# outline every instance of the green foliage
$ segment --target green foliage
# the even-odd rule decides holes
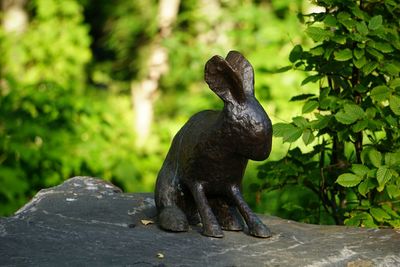
[[[312,82],[319,84],[319,92],[317,96],[305,94],[292,98],[297,101],[304,101],[302,112],[303,116],[293,118],[291,123],[278,123],[274,125],[274,136],[283,138],[284,142],[293,143],[301,137],[309,152],[302,154],[298,148],[291,149],[285,158],[279,161],[266,163],[260,169],[259,176],[262,180],[262,190],[273,190],[275,184],[282,188],[290,184],[296,184],[310,189],[319,199],[318,206],[325,211],[324,216],[329,216],[338,224],[372,227],[400,227],[400,179],[399,175],[400,137],[399,125],[400,121],[400,92],[399,79],[400,65],[399,6],[393,1],[359,1],[325,0],[316,3],[326,11],[303,15],[307,26],[306,33],[315,42],[315,46],[307,51],[300,45],[294,46],[289,56],[294,68],[313,73],[303,81],[302,85]],[[317,223],[322,221],[320,209],[313,213]]]
[[[74,0],[59,1],[49,0],[35,0],[29,2],[29,7],[35,15],[30,22],[24,34],[20,35],[16,35],[8,34],[6,51],[7,55],[5,73],[12,76],[19,82],[25,84],[33,84],[43,82],[54,82],[71,89],[77,89],[82,88],[86,78],[84,71],[85,64],[91,59],[90,44],[90,38],[88,34],[88,27],[83,24],[82,8],[78,2]]]
[[[120,90],[125,90],[131,80],[137,78],[138,75],[142,75],[143,63],[148,54],[147,47],[154,37],[157,31],[157,3],[153,0],[135,0],[135,1],[123,0],[111,1],[103,0],[97,1],[85,1],[86,22],[91,26],[91,36],[93,40],[92,49],[95,59],[90,66],[90,78],[93,83],[105,85]]]
[[[240,50],[253,64],[256,74],[256,93],[273,121],[294,115],[304,99],[309,101],[303,113],[310,114],[318,108],[314,87],[319,78],[312,74],[305,83],[306,92],[301,98],[289,103],[288,96],[300,91],[299,84],[306,74],[298,72],[283,73],[305,51],[303,28],[294,14],[310,5],[301,0],[250,1],[246,0],[222,1],[181,1],[178,15],[170,36],[161,43],[169,53],[169,72],[161,78],[154,108],[154,124],[146,148],[138,150],[134,145],[131,85],[146,74],[149,67],[145,65],[153,44],[159,42],[157,24],[158,1],[150,0],[85,1],[32,0],[25,7],[29,19],[26,30],[18,34],[0,31],[0,114],[0,215],[9,215],[42,188],[55,185],[74,175],[88,175],[100,177],[111,181],[127,191],[152,191],[157,174],[174,135],[190,116],[201,110],[221,107],[221,102],[208,88],[203,80],[204,62],[215,54],[225,55],[230,49]],[[317,217],[309,214],[318,207],[318,197],[294,183],[283,193],[272,191],[274,201],[270,201],[268,193],[254,194],[252,190],[257,179],[256,163],[251,162],[247,170],[244,185],[254,185],[243,189],[247,199],[259,212],[266,212],[314,223]],[[315,131],[309,129],[310,118],[304,120],[299,117],[294,122],[295,135],[289,138],[295,140],[299,134],[307,144],[316,141]],[[284,154],[288,146],[275,142],[271,159],[277,159]],[[335,118],[324,115],[324,119],[314,125],[315,129],[323,128]],[[286,59],[292,47],[291,41],[303,44]],[[390,95],[384,96],[391,101],[391,109],[397,110],[397,100]],[[397,193],[392,187],[392,195]],[[391,48],[380,45],[387,50]]]
[[[84,71],[91,56],[88,26],[83,21],[83,10],[78,1],[34,0],[27,7],[31,13],[31,20],[23,34],[0,31],[0,45],[5,54],[1,57],[0,90],[0,215],[9,215],[24,204],[40,189],[56,185],[68,178],[77,175],[86,175],[102,177],[130,191],[150,191],[153,185],[154,176],[162,162],[159,150],[152,149],[152,154],[137,153],[135,148],[130,101],[129,97],[91,87],[85,84],[87,76]]]

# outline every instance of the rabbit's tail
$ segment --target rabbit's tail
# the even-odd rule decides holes
[[[176,206],[168,206],[163,208],[159,214],[159,221],[160,227],[166,230],[176,232],[181,232],[188,231],[189,225],[188,226],[188,221],[186,216],[182,210]]]

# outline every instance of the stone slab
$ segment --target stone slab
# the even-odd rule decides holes
[[[304,224],[269,216],[259,216],[273,231],[273,237],[266,239],[252,237],[242,232],[224,232],[225,237],[220,239],[201,236],[199,227],[192,227],[188,233],[173,233],[162,231],[154,224],[144,224],[155,220],[156,213],[152,193],[124,193],[118,188],[102,180],[89,177],[74,177],[55,187],[42,190],[12,217],[0,218],[0,266],[400,266],[400,231],[385,229],[367,229],[338,226],[325,226]]]

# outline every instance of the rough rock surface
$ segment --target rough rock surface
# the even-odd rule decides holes
[[[260,239],[249,236],[242,232],[225,232],[225,237],[221,239],[205,237],[199,234],[200,228],[196,227],[185,233],[171,233],[160,230],[155,224],[144,224],[155,220],[155,209],[152,194],[124,194],[116,187],[101,180],[88,177],[75,177],[58,186],[40,191],[34,199],[17,212],[14,216],[0,219],[0,266],[7,266],[400,266],[400,232],[393,230],[379,230],[329,226],[309,225],[267,216],[259,216],[273,230],[273,237],[266,239]]]

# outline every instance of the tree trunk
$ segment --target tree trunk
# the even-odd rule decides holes
[[[20,34],[25,31],[28,23],[28,16],[26,12],[24,7],[26,3],[26,0],[1,0],[1,8],[3,12],[2,26],[5,32],[12,32]]]
[[[168,71],[168,50],[162,45],[162,41],[166,38],[170,36],[172,29],[172,24],[175,20],[177,16],[180,0],[163,0],[159,1],[158,19],[159,32],[150,46],[150,52],[145,67],[147,69],[145,77],[138,82],[132,82],[131,85],[132,99],[135,116],[135,130],[137,137],[137,145],[140,147],[144,145],[147,140],[150,133],[153,120],[153,107],[156,96],[160,78],[164,74]]]
[[[20,41],[22,34],[26,31],[28,24],[28,15],[25,9],[26,0],[0,0],[0,6],[2,15],[1,20],[1,26],[2,30],[6,35],[6,37],[9,42],[5,43],[0,43],[0,50],[2,53],[0,60],[0,87],[8,88],[7,82],[3,78],[7,72],[7,62],[14,62],[15,65],[21,61],[20,55],[17,51],[17,47]]]

